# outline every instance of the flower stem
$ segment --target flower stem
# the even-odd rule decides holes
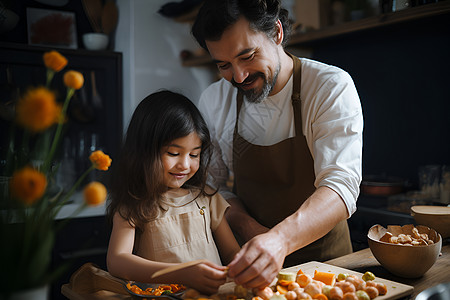
[[[84,202],[80,204],[80,205],[71,215],[64,219],[58,222],[56,226],[55,227],[55,232],[59,232],[70,220],[76,216],[87,207],[87,204]]]
[[[78,179],[74,185],[72,187],[66,194],[63,199],[59,202],[58,201],[59,207],[54,211],[54,215],[55,217],[62,207],[69,199],[78,187],[83,181],[88,174],[93,170],[95,169],[95,165],[92,164]]]
[[[75,91],[73,88],[67,88],[67,93],[66,98],[64,102],[61,115],[62,115],[60,122],[58,124],[52,144],[51,148],[43,167],[43,172],[46,173],[49,169],[51,162],[56,151],[57,145],[58,147],[60,137],[61,135],[63,123],[63,118],[65,117],[67,109],[69,102]]]
[[[52,70],[48,68],[47,67],[46,82],[46,86],[49,87],[50,87],[50,84],[54,76],[55,72]]]

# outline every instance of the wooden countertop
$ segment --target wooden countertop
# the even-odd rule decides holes
[[[450,282],[450,245],[448,240],[442,248],[442,255],[439,256],[436,262],[431,269],[426,272],[421,278],[409,279],[398,277],[390,273],[381,266],[372,254],[369,248],[364,249],[354,253],[324,262],[324,263],[338,267],[352,270],[356,272],[363,273],[367,271],[371,271],[378,277],[415,287],[413,292],[410,296],[404,297],[407,299],[413,299],[422,291],[439,283]],[[120,280],[114,278],[105,271],[88,264],[86,264],[72,276],[70,283],[63,285],[61,290],[63,295],[70,299],[76,300],[89,299],[115,299],[128,300],[132,298],[123,288]],[[96,284],[91,284],[95,278]]]
[[[413,279],[401,278],[390,273],[379,264],[372,254],[369,248],[364,249],[354,253],[334,259],[326,261],[325,263],[336,266],[356,271],[362,273],[369,271],[373,273],[378,277],[409,285],[414,287],[413,295],[412,293],[408,299],[413,299],[422,291],[439,283],[450,282],[450,244],[447,242],[442,248],[441,253],[434,265],[422,277]]]

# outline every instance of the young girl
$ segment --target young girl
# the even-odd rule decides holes
[[[108,215],[112,220],[113,226],[107,256],[107,266],[110,273],[115,276],[139,282],[160,283],[181,283],[207,294],[215,293],[226,280],[226,268],[221,264],[228,264],[239,250],[239,246],[234,237],[224,216],[228,204],[221,196],[206,186],[206,175],[211,153],[210,136],[207,126],[196,106],[184,96],[170,91],[159,91],[145,98],[137,107],[130,122],[122,152],[113,174],[112,198],[108,208]],[[181,262],[196,260],[207,258],[207,262],[151,279],[154,272]]]

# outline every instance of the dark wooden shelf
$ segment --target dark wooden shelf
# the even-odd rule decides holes
[[[392,12],[370,17],[320,29],[304,33],[299,33],[292,35],[288,45],[291,46],[299,46],[328,38],[360,31],[364,30],[377,28],[390,25],[407,22],[437,15],[450,13],[450,1],[443,1],[436,3],[418,6],[396,12]]]
[[[65,48],[61,48],[52,46],[38,45],[30,45],[21,43],[7,42],[0,41],[0,49],[9,49],[13,51],[20,51],[39,52],[43,52],[48,51],[55,50],[65,55],[74,55],[87,56],[87,57],[91,56],[96,57],[96,56],[107,57],[113,57],[122,55],[120,52],[116,52],[111,50],[88,50],[83,48],[77,49]]]
[[[385,26],[413,21],[416,20],[443,14],[450,14],[450,0],[418,6],[395,12],[386,13],[354,21],[350,21],[342,24],[326,27],[322,29],[311,31],[304,33],[296,33],[292,35],[288,44],[288,47],[298,47],[310,45],[313,43],[329,38],[353,33],[365,30],[379,28]],[[209,55],[203,55],[189,58],[182,61],[183,66],[188,66],[188,67],[213,64]]]

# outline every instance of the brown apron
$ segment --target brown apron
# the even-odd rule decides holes
[[[237,102],[237,114],[233,140],[233,163],[235,183],[234,188],[249,214],[264,226],[271,228],[299,209],[302,204],[315,190],[314,181],[315,177],[313,160],[305,138],[302,133],[301,104],[300,94],[301,82],[301,62],[297,57],[290,55],[294,61],[292,103],[293,107],[296,136],[287,139],[270,146],[253,145],[238,134],[238,119],[243,100],[242,94],[238,91]],[[352,252],[349,232],[346,220],[343,220],[325,236],[318,240],[286,257],[285,262],[285,267],[307,262],[312,260],[323,261],[347,254]]]

